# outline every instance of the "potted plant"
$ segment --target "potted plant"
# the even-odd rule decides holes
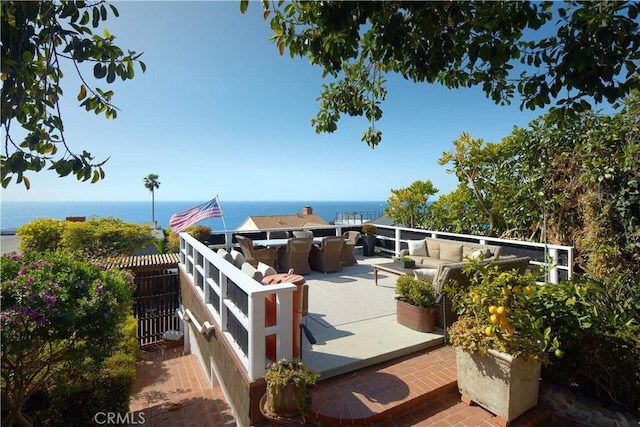
[[[264,377],[266,382],[268,411],[272,414],[283,416],[293,416],[304,414],[307,410],[310,404],[311,395],[309,389],[314,384],[320,373],[308,368],[301,360],[293,360],[281,359],[270,366]]]
[[[394,264],[395,264],[403,268],[414,268],[415,266],[415,260],[409,257],[405,256],[400,256],[402,257],[397,257],[393,259]]]
[[[363,236],[362,235],[363,253],[364,256],[374,256],[375,252],[375,248],[377,227],[373,224],[366,223],[362,226],[362,230]]]
[[[398,323],[420,332],[433,332],[435,329],[435,322],[436,308],[434,290],[431,282],[425,279],[419,279],[409,275],[403,275],[396,281],[396,293],[399,295],[396,297],[397,319]]]
[[[520,274],[515,271],[500,271],[496,263],[482,263],[477,260],[470,260],[464,270],[471,282],[466,290],[449,283],[445,289],[460,317],[448,330],[449,342],[456,347],[456,354],[458,386],[463,401],[469,404],[475,402],[508,423],[537,404],[541,363],[549,363],[549,351],[561,356],[558,340],[551,338],[551,329],[545,327],[542,317],[534,307],[541,307],[535,300],[538,291],[536,281],[538,275],[534,273]]]

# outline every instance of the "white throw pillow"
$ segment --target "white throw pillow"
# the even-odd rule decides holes
[[[268,276],[277,274],[277,271],[272,267],[262,262],[258,262],[257,270],[263,275],[263,278]]]
[[[437,272],[437,269],[425,268],[423,269],[418,269],[414,270],[414,277],[417,279],[423,279],[431,281],[433,281]]]
[[[485,255],[483,251],[481,250],[477,250],[475,251],[469,255],[469,258],[472,259],[484,259]]]
[[[232,257],[234,265],[238,268],[241,268],[242,264],[246,261],[244,255],[240,252],[234,249],[232,249],[230,253]]]
[[[262,280],[262,273],[261,273],[249,263],[245,261],[242,265],[241,271],[251,277],[255,280],[259,282]]]
[[[426,244],[425,240],[408,240],[407,242],[409,253],[409,255],[422,256],[428,256]]]

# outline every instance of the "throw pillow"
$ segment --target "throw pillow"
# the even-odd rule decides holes
[[[469,255],[469,258],[472,259],[484,259],[485,255],[485,253],[481,250],[477,250],[475,251]]]
[[[441,243],[440,246],[440,259],[449,261],[458,262],[462,261],[462,252],[463,248],[462,245],[455,244]]]
[[[234,249],[232,249],[230,253],[231,256],[233,260],[234,265],[238,268],[241,268],[242,264],[245,262],[245,258],[242,253]]]
[[[231,255],[227,251],[223,249],[219,249],[217,252],[217,254],[226,260],[231,263],[233,263],[233,259]]]
[[[263,278],[268,276],[277,274],[277,271],[272,267],[262,262],[259,262],[257,268],[258,271],[262,274]]]
[[[414,277],[417,279],[424,279],[429,281],[433,281],[437,272],[437,269],[427,268],[423,269],[418,269],[414,270]]]
[[[427,238],[426,240],[427,248],[427,252],[429,257],[439,259],[440,257],[440,243],[437,241],[433,239]]]
[[[427,248],[425,240],[408,240],[407,243],[408,247],[409,255],[422,256],[428,256]]]
[[[248,262],[246,262],[242,264],[242,266],[241,271],[251,277],[255,280],[259,282],[262,280],[262,273],[260,272]]]

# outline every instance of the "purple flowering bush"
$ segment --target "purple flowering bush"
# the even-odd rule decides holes
[[[121,339],[120,325],[131,311],[132,301],[133,277],[130,273],[117,270],[106,271],[95,265],[77,260],[74,256],[61,252],[30,252],[23,255],[10,254],[2,256],[0,267],[1,282],[0,295],[0,328],[2,344],[2,401],[3,423],[25,425],[31,425],[31,420],[22,411],[24,405],[33,394],[44,389],[51,383],[53,376],[65,366],[71,366],[89,359],[100,361],[111,355]]]

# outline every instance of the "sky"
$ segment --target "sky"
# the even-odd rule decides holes
[[[366,119],[343,117],[333,134],[316,134],[310,123],[318,112],[323,70],[310,65],[307,59],[279,55],[277,47],[269,39],[271,31],[259,2],[251,2],[246,14],[240,13],[240,2],[205,1],[189,2],[114,2],[121,15],[117,18],[111,17],[103,26],[116,36],[116,44],[125,50],[141,52],[148,71],[137,69],[135,79],[108,85],[103,81],[97,86],[116,91],[113,101],[120,110],[115,121],[83,110],[76,98],[81,83],[69,67],[63,80],[62,115],[67,143],[77,152],[88,151],[98,160],[109,159],[105,166],[106,178],[95,184],[78,182],[73,176],[62,178],[51,172],[30,173],[31,190],[14,183],[0,192],[3,201],[133,201],[150,199],[142,180],[151,172],[159,175],[160,188],[155,191],[155,201],[206,201],[218,195],[221,201],[301,201],[387,201],[392,190],[407,187],[417,180],[430,180],[440,191],[433,199],[454,189],[458,180],[437,162],[443,152],[452,149],[452,142],[465,132],[489,142],[498,142],[516,127],[524,127],[544,111],[520,111],[517,98],[510,106],[496,106],[479,88],[450,90],[438,85],[416,84],[394,75],[388,75],[388,95],[382,105],[384,116],[375,126],[384,132],[381,144],[373,150],[360,140],[368,125]],[[80,68],[91,83],[92,63]]]

